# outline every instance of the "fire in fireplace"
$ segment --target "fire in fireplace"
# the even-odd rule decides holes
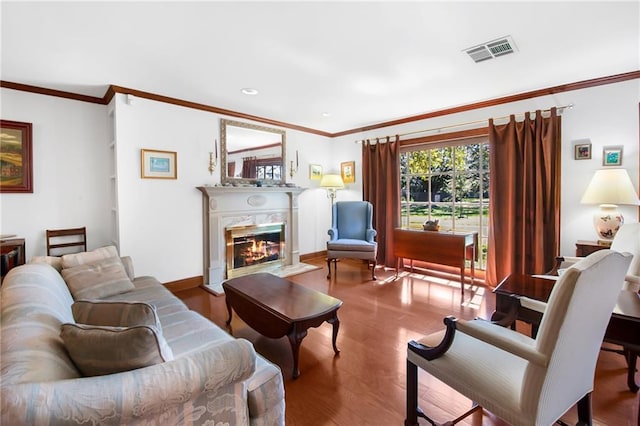
[[[231,278],[284,265],[284,225],[281,223],[271,224],[228,227],[226,231],[226,248],[227,278]]]

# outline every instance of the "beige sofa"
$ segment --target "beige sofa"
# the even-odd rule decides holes
[[[127,371],[90,377],[83,376],[72,360],[61,336],[61,326],[65,323],[74,324],[72,292],[60,272],[50,265],[32,263],[12,269],[3,281],[1,291],[1,408],[0,423],[4,425],[75,425],[79,424],[108,425],[284,425],[284,389],[282,375],[279,368],[257,355],[249,341],[234,338],[210,321],[191,310],[153,277],[134,277],[130,258],[122,258],[123,267],[133,288],[99,300],[142,301],[154,306],[160,323],[161,335],[170,348],[174,359]]]

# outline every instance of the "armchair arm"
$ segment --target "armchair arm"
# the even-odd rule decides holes
[[[371,242],[373,242],[376,235],[377,235],[377,231],[374,229],[371,228],[366,230],[366,241]]]
[[[470,336],[522,358],[540,366],[546,367],[549,361],[547,356],[541,353],[536,349],[534,344],[535,340],[513,330],[495,325],[490,322],[482,320],[477,320],[469,321],[459,320],[456,326],[457,330]]]
[[[242,338],[219,345],[210,346],[198,352],[164,363],[127,372],[102,376],[44,382],[25,383],[1,387],[1,412],[0,421],[4,424],[25,424],[82,423],[112,425],[140,423],[151,424],[166,424],[191,423],[186,420],[198,415],[207,416],[218,400],[226,400],[224,395],[233,393],[237,382],[247,379],[255,371],[256,355],[251,344]],[[230,419],[220,415],[215,422],[234,424],[236,414],[229,410]]]
[[[546,367],[549,361],[547,356],[539,352],[535,347],[535,340],[529,337],[512,330],[481,319],[477,319],[472,321],[458,320],[453,317],[445,317],[444,322],[447,327],[444,338],[438,346],[430,347],[426,346],[414,341],[409,342],[408,349],[422,357],[430,361],[443,355],[451,346],[456,331],[463,333],[538,365]]]
[[[328,230],[328,234],[330,237],[330,241],[332,241],[338,239],[338,232],[337,228],[331,228]]]
[[[521,295],[520,299],[520,303],[522,307],[538,312],[544,314],[545,310],[546,312],[547,303],[545,302],[533,299]]]

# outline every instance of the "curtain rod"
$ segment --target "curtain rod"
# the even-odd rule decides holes
[[[490,119],[485,119],[483,120],[479,120],[462,123],[439,127],[415,131],[394,135],[390,135],[386,136],[370,138],[366,139],[356,140],[355,143],[363,143],[367,141],[372,139],[377,140],[389,138],[396,136],[400,137],[405,136],[433,131],[438,131],[451,128],[467,126],[474,124],[485,123]],[[561,114],[565,109],[571,109],[575,105],[571,103],[566,105],[555,107]],[[526,114],[524,113],[520,113],[518,114],[512,114],[505,116],[493,118],[495,120],[499,120],[512,117],[510,115],[515,115]],[[547,108],[549,109],[542,110],[543,113],[550,112],[551,108]]]

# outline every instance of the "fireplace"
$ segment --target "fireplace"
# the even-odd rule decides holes
[[[236,226],[229,227],[225,230],[227,274],[227,279],[260,271],[267,271],[273,267],[283,267],[285,259],[285,228],[283,223],[271,223],[260,225]]]

